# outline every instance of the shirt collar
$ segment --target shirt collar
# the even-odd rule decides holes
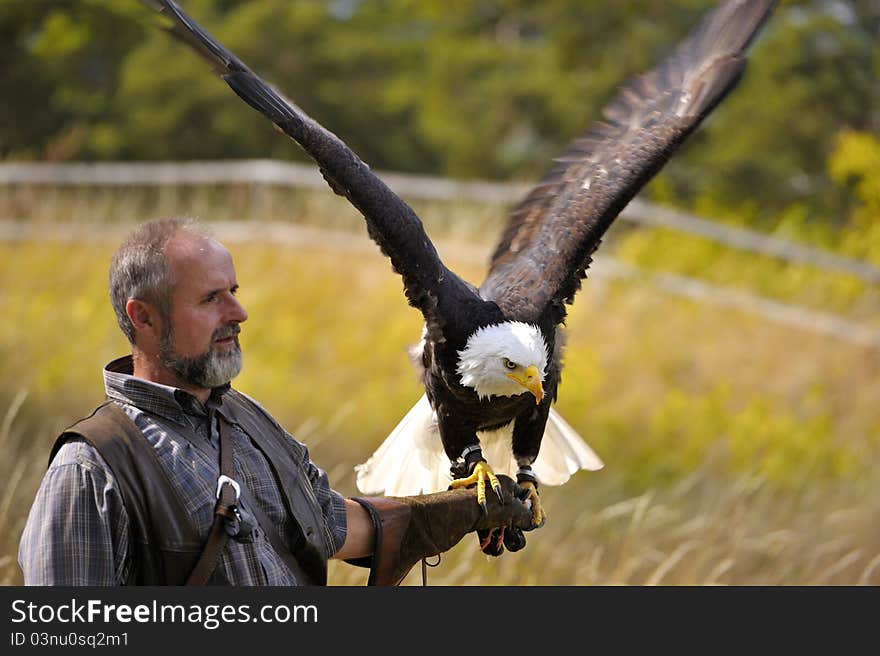
[[[208,409],[216,409],[222,405],[222,397],[230,388],[230,382],[212,389],[208,402],[204,406],[196,397],[184,390],[133,376],[133,362],[131,354],[110,361],[104,368],[103,373],[106,394],[108,398],[123,402],[180,423],[184,420],[184,415],[197,416],[206,416]]]

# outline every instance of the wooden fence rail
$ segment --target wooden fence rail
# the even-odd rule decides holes
[[[314,188],[326,188],[326,183],[313,165],[272,160],[236,160],[230,161],[63,163],[0,163],[0,185],[102,186],[159,186],[244,184]],[[619,218],[624,221],[676,230],[699,236],[731,247],[825,270],[843,272],[857,277],[871,284],[880,284],[880,269],[867,262],[838,255],[821,249],[774,237],[758,232],[729,226],[647,202],[637,198],[630,203]],[[532,184],[455,180],[390,172],[376,172],[389,186],[404,198],[448,201],[465,200],[490,204],[512,204],[525,195]]]

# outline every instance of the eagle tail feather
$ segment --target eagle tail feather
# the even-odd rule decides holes
[[[570,476],[581,469],[595,471],[604,467],[604,463],[582,438],[562,417],[555,409],[551,407],[538,456],[531,466],[540,483],[547,485],[561,485],[567,481]]]
[[[425,394],[420,399],[398,424],[367,461],[355,466],[357,487],[363,494],[383,494],[391,496],[406,496],[445,490],[451,480],[449,460],[443,452],[436,417]]]
[[[383,494],[391,496],[405,496],[446,490],[451,480],[449,460],[443,449],[435,414],[424,394],[365,463],[355,466],[357,487],[363,494]],[[603,462],[570,425],[551,407],[538,457],[532,466],[539,481],[546,485],[561,485],[580,469],[593,471],[603,468]],[[497,430],[478,433],[484,456],[494,472],[514,477],[518,467],[511,450],[512,424]]]

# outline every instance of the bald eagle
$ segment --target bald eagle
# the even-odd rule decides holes
[[[405,494],[447,485],[450,470],[453,486],[477,484],[479,502],[485,503],[486,483],[500,493],[495,471],[513,471],[532,505],[534,525],[543,523],[545,514],[537,492],[538,482],[561,483],[577,469],[598,469],[603,463],[550,406],[557,398],[561,367],[561,327],[603,235],[626,205],[738,82],[746,66],[745,51],[773,9],[775,0],[726,0],[708,14],[684,41],[659,66],[627,83],[604,109],[604,121],[596,122],[555,161],[547,175],[513,211],[491,259],[488,275],[479,287],[469,284],[444,264],[414,211],[382,182],[339,138],[322,127],[260,78],[191,19],[172,0],[144,0],[172,18],[171,32],[207,58],[235,93],[289,135],[314,159],[332,190],[348,199],[365,218],[367,230],[402,278],[407,299],[423,316],[426,324],[416,355],[426,393],[367,462],[357,468],[361,491]],[[501,460],[491,465],[485,461],[490,437]]]

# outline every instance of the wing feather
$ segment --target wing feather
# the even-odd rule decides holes
[[[572,302],[603,235],[624,207],[665,163],[682,142],[735,86],[745,69],[745,51],[775,6],[775,0],[728,0],[708,14],[667,59],[656,68],[630,81],[603,110],[604,120],[596,122],[559,157],[545,177],[513,212],[491,260],[490,269],[479,291],[483,298],[495,301],[509,318],[533,322],[551,307],[556,323],[565,318],[564,304]]]
[[[411,305],[422,310],[430,336],[436,341],[442,341],[445,311],[443,305],[460,307],[465,303],[482,303],[473,287],[467,284],[443,264],[421,221],[412,209],[374,174],[341,139],[323,127],[261,79],[239,59],[213,38],[171,0],[141,0],[148,6],[173,19],[172,34],[211,62],[221,77],[247,103],[270,119],[279,129],[292,138],[316,161],[324,178],[336,193],[347,198],[365,218],[369,235],[391,261],[394,270],[402,276],[406,295]]]

